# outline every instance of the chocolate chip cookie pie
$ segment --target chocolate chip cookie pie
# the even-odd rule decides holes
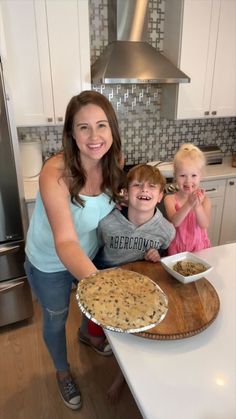
[[[81,280],[78,286],[76,297],[80,308],[84,314],[98,324],[106,328],[122,332],[136,332],[146,330],[154,326],[164,319],[167,312],[168,306],[167,297],[157,284],[156,284],[147,276],[131,271],[126,270],[119,268],[113,268],[100,271]]]

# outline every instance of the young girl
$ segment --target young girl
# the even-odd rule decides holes
[[[179,189],[177,193],[166,196],[164,202],[168,219],[172,222],[176,229],[176,236],[169,246],[168,253],[170,255],[186,251],[193,252],[210,247],[210,243],[207,232],[209,226],[211,211],[211,203],[204,190],[199,187],[205,162],[205,157],[199,148],[189,143],[181,145],[174,158],[174,172],[177,185]]]

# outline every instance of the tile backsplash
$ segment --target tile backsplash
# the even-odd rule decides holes
[[[161,96],[161,85],[139,85],[132,84],[128,85],[92,85],[92,89],[99,91],[111,101],[118,116],[122,141],[127,164],[157,160],[171,160],[179,145],[184,142],[192,142],[199,146],[213,144],[219,146],[225,156],[236,153],[236,118],[193,119],[176,121],[164,119],[160,116]],[[107,20],[107,0],[90,0],[90,27],[91,49],[91,64],[95,61],[108,43]],[[41,138],[43,153],[45,158],[61,149],[62,126],[46,126],[44,127],[22,127],[18,128],[19,139],[27,133],[33,138]],[[162,50],[165,7],[165,0],[149,0],[149,10],[148,39],[150,44],[157,49]]]

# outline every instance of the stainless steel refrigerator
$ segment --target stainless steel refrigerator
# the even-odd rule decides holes
[[[25,257],[24,251],[25,241],[25,230],[23,220],[23,215],[22,204],[19,192],[19,179],[17,175],[17,162],[15,157],[12,130],[8,108],[7,98],[5,90],[1,59],[0,61],[0,326],[11,324],[28,318],[32,316],[33,311],[31,291],[26,278],[23,265]]]

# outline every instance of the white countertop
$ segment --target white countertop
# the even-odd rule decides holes
[[[208,165],[206,166],[203,180],[204,180],[225,179],[236,176],[236,168],[231,166],[232,158],[230,157],[225,157],[222,164]]]
[[[227,178],[236,176],[236,168],[232,167],[232,157],[225,157],[222,164],[218,164],[208,165],[206,166],[204,175],[203,180],[225,179]],[[173,178],[173,163],[171,162],[150,162],[147,164],[153,165],[157,165],[158,168],[165,178]]]
[[[236,243],[233,243],[204,250],[197,253],[214,267],[208,278],[218,293],[220,300],[220,310],[216,319],[205,331],[193,337],[171,341],[163,341],[151,340],[132,335],[105,331],[123,373],[136,401],[141,413],[145,419],[236,419],[236,413],[236,323]]]
[[[231,164],[231,157],[226,157],[223,162],[222,164],[212,165],[210,165],[206,166],[205,174],[203,180],[225,179],[228,178],[232,177],[236,177],[236,168],[232,167]],[[24,189],[26,202],[31,202],[35,201],[36,196],[38,189],[38,179],[36,178],[37,179],[28,180],[24,180]]]

